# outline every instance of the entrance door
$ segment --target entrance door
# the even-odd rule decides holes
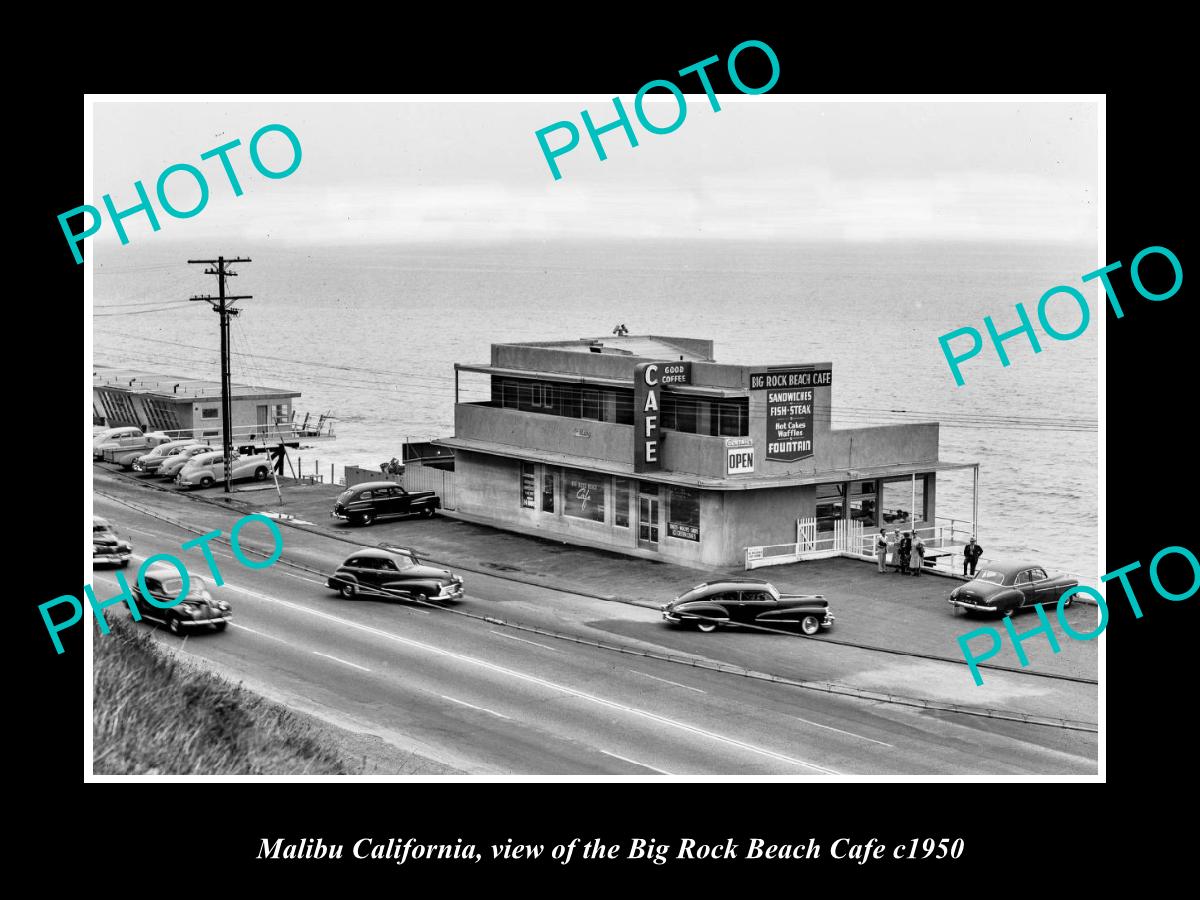
[[[269,430],[269,406],[265,405],[259,405],[256,407],[258,432],[261,437],[266,437]]]
[[[659,538],[659,502],[657,485],[642,483],[639,488],[638,546],[648,549],[657,550]]]

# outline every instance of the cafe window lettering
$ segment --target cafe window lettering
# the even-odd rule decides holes
[[[669,491],[668,537],[697,542],[700,542],[700,501],[699,492],[693,489],[673,487]]]
[[[570,469],[564,469],[563,515],[601,523],[605,522],[605,477],[597,474]]]
[[[536,491],[536,476],[534,463],[522,462],[520,476],[520,507],[527,509],[535,509]]]
[[[835,522],[843,518],[845,499],[844,494],[845,486],[842,482],[831,484],[817,484],[816,489],[816,509],[817,531],[833,531]]]
[[[628,479],[622,478],[614,478],[614,509],[613,524],[617,527],[629,528],[630,523],[629,511],[630,507],[630,483]]]
[[[925,476],[917,476],[915,480],[915,499],[914,495],[914,483],[912,477],[891,481],[887,481],[882,483],[881,512],[881,524],[890,524],[901,525],[913,522],[914,511],[918,520],[926,520],[925,499]]]

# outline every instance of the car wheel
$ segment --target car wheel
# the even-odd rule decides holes
[[[1012,618],[1017,608],[1016,606],[1010,606],[1003,611],[1002,616],[1004,618]]]
[[[710,633],[715,631],[719,624],[713,620],[698,620],[696,624],[697,629],[704,633]]]
[[[210,487],[214,482],[213,478],[209,476],[204,476],[200,479],[199,486],[205,488]]]
[[[1072,595],[1067,598],[1063,604],[1063,608],[1068,608],[1072,606],[1076,595]]]
[[[431,518],[434,516],[435,511],[432,506],[427,506],[422,509],[421,513],[424,517]]]
[[[255,480],[262,481],[266,479],[268,474],[268,471],[266,467],[261,466],[255,469],[254,476]]]
[[[214,627],[216,631],[221,632],[225,631],[227,627],[228,622],[219,622]]]
[[[819,620],[813,615],[803,617],[800,624],[801,631],[806,635],[811,635],[815,634],[819,631],[820,625]]]
[[[417,591],[412,595],[412,599],[419,604],[423,604],[427,603],[429,599],[427,593],[423,591]]]
[[[359,516],[359,524],[364,527],[371,525],[375,518],[373,513],[364,513]]]
[[[125,559],[121,561],[120,566],[122,568],[128,568],[130,560],[129,559]],[[1067,605],[1071,605],[1069,600]]]
[[[172,616],[168,619],[168,627],[170,632],[175,635],[179,635],[182,630],[178,617]]]
[[[344,599],[353,599],[356,595],[357,592],[356,587],[353,583],[346,583],[340,587],[339,592]]]

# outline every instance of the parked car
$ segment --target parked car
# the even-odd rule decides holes
[[[184,438],[170,441],[160,444],[136,457],[132,460],[132,467],[134,471],[143,472],[155,472],[171,454],[179,451],[186,447],[199,444],[194,438]]]
[[[105,450],[141,446],[145,445],[145,436],[141,429],[135,426],[124,426],[105,429],[93,436],[93,457],[97,459],[101,458]]]
[[[212,446],[207,444],[197,444],[182,448],[166,457],[162,462],[155,473],[158,477],[173,480],[175,476],[189,460],[200,454],[213,452]]]
[[[389,481],[361,483],[350,488],[339,495],[330,515],[366,527],[377,519],[419,514],[431,518],[440,507],[440,499],[431,491],[409,492],[399,485]]]
[[[350,555],[327,580],[327,586],[349,600],[357,595],[374,596],[392,596],[411,599],[421,602],[431,601],[457,600],[463,597],[463,578],[446,570],[422,564],[413,551],[402,548],[361,548]]]
[[[201,629],[223,631],[232,617],[231,606],[226,600],[213,598],[205,578],[189,574],[189,587],[187,595],[176,605],[164,609],[150,604],[141,591],[140,579],[131,584],[130,588],[142,618],[162,623],[174,634]],[[182,589],[182,578],[174,566],[155,564],[145,572],[146,587],[152,597],[162,602],[174,601]]]
[[[798,625],[803,634],[810,635],[831,627],[836,619],[829,612],[827,600],[821,595],[783,595],[770,582],[754,579],[731,579],[700,584],[663,606],[663,618],[671,624],[692,624],[703,632],[711,632],[722,626],[757,625],[772,627],[784,625]]]
[[[106,520],[97,516],[93,516],[93,562],[106,562],[127,568],[133,551],[130,542],[120,539],[112,525]]]
[[[218,481],[224,481],[224,462],[222,450],[198,454],[190,459],[175,475],[174,482],[182,487],[208,487]],[[272,460],[266,454],[242,455],[235,452],[232,457],[231,472],[231,480],[251,478],[262,481],[270,476]]]
[[[1068,589],[1078,584],[1077,579],[1063,575],[1051,577],[1043,567],[1025,562],[989,563],[987,567],[977,572],[972,580],[954,589],[948,599],[952,606],[969,611],[985,612],[1010,617],[1019,609],[1040,604],[1056,605],[1061,595]],[[1075,598],[1072,594],[1063,606],[1070,606]]]

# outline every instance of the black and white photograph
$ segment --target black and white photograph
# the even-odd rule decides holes
[[[89,779],[236,776],[371,779],[908,780],[1047,776],[1098,780],[1102,643],[1100,336],[1107,304],[1103,288],[1102,96],[802,96],[769,90],[773,54],[754,44],[710,67],[716,94],[691,71],[634,96],[259,96],[237,99],[93,96],[87,108],[92,175],[84,207],[61,219],[64,255],[79,254],[89,300],[91,595],[44,608],[48,643],[66,628],[86,629],[90,672]],[[1153,253],[1140,264],[1147,291],[1170,289],[1170,255]]]

